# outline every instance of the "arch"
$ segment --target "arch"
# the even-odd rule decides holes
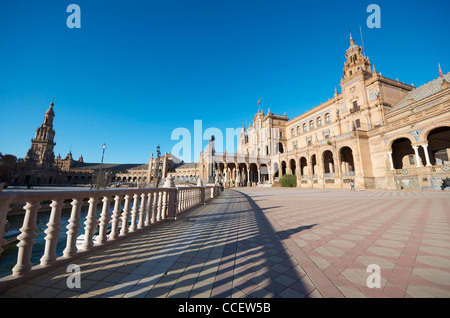
[[[301,126],[303,126],[303,133],[306,133],[307,131],[307,124],[305,123]]]
[[[273,165],[273,170],[274,178],[278,178],[279,176],[279,164],[276,162],[274,162]]]
[[[306,157],[301,157],[300,160],[300,175],[303,176],[310,174],[308,172],[308,168],[307,161]]]
[[[261,179],[261,183],[265,183],[270,180],[269,171],[269,170],[266,164],[262,163],[264,164],[261,164],[260,171]]]
[[[318,171],[317,160],[316,154],[314,154],[311,156],[310,163],[311,161],[311,166],[313,177],[316,175],[317,175]]]
[[[411,134],[401,134],[397,136],[393,139],[387,143],[387,149],[392,151],[393,150],[392,146],[393,144],[396,140],[404,138],[409,140],[411,143],[412,145],[415,141]]]
[[[344,146],[340,148],[339,153],[342,175],[352,175],[352,171],[353,173],[355,171],[355,167],[354,162],[353,153],[352,149],[348,146]]]
[[[392,157],[394,169],[401,169],[408,165],[415,165],[414,152],[410,138],[401,137],[394,140],[391,145],[392,149]]]
[[[289,165],[291,172],[292,175],[296,175],[296,163],[295,159],[290,159],[289,161]]]
[[[325,124],[327,124],[331,123],[331,117],[330,113],[326,113],[324,116],[325,120]]]
[[[445,126],[441,127],[437,127],[427,133],[427,139],[428,145],[427,150],[429,155],[430,161],[432,165],[442,165],[450,163],[449,159],[450,155],[450,127]]]
[[[309,123],[309,128],[311,132],[314,128],[314,120],[310,120]]]
[[[318,116],[316,120],[317,126],[317,127],[321,127],[322,125],[322,119],[319,115],[319,118]]]
[[[278,153],[284,153],[284,146],[282,142],[279,142],[278,145]]]
[[[427,142],[429,134],[434,130],[438,128],[449,127],[450,127],[450,121],[445,121],[447,122],[437,124],[433,124],[429,126],[426,128],[424,128],[420,135],[420,141],[423,142]]]
[[[249,181],[253,184],[258,182],[258,167],[256,163],[251,163],[249,169]]]
[[[239,173],[238,180],[239,186],[246,186],[248,182],[247,178],[248,176],[247,167],[246,163],[239,163],[238,166]]]
[[[333,175],[335,171],[334,166],[334,161],[333,154],[330,150],[326,150],[322,153],[322,157],[324,172],[325,176],[332,176],[332,173]]]
[[[286,173],[286,171],[287,165],[285,161],[282,161],[281,164],[281,177],[285,175]]]

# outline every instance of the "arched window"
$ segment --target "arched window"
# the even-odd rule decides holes
[[[306,133],[307,131],[307,125],[305,122],[303,125],[303,132]]]
[[[293,127],[291,130],[291,136],[294,137],[295,135],[295,130]]]
[[[331,118],[329,113],[328,112],[325,116],[325,123],[328,124],[331,122]]]
[[[314,122],[312,119],[309,124],[310,124],[310,130],[313,130],[314,128]]]
[[[297,126],[297,135],[300,135],[301,133],[301,127],[299,126]]]
[[[322,125],[322,121],[321,117],[318,117],[317,120],[317,127],[321,127]]]

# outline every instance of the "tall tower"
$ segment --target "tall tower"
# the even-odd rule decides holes
[[[53,149],[56,144],[54,141],[55,132],[53,128],[53,121],[55,114],[53,108],[54,105],[53,100],[45,114],[44,120],[42,124],[36,131],[35,138],[31,140],[31,147],[27,153],[25,158],[27,162],[31,163],[37,168],[50,169],[52,166],[55,159]]]
[[[346,52],[345,56],[347,60],[345,63],[343,76],[344,80],[357,77],[363,75],[367,76],[367,75],[371,76],[371,65],[368,58],[362,54],[363,48],[355,44],[350,32],[350,45]]]

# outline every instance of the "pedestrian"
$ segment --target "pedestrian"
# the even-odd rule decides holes
[[[354,186],[354,181],[352,180],[350,181],[351,191],[355,191]]]

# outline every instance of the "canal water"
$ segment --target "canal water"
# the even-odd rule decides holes
[[[33,265],[38,265],[44,253],[46,240],[45,239],[46,233],[44,232],[47,228],[47,223],[49,222],[50,212],[40,212],[37,217],[36,232],[37,236],[34,240],[35,243],[33,247],[31,260]],[[18,242],[15,242],[3,247],[4,251],[0,256],[0,277],[3,277],[12,274],[12,269],[15,265],[17,261],[17,254],[18,250],[17,246]],[[70,205],[68,208],[63,208],[61,216],[61,223],[57,247],[57,257],[62,256],[67,242],[67,226],[69,222],[71,211]],[[16,215],[14,216],[8,216],[10,227],[9,231],[19,231],[23,223],[24,215]],[[88,210],[88,206],[83,206],[81,209],[81,221],[78,235],[84,234],[84,223],[86,220]],[[97,206],[97,219],[99,219],[102,208],[101,204]],[[114,209],[111,205],[110,212]]]

